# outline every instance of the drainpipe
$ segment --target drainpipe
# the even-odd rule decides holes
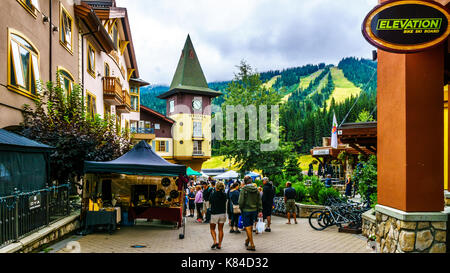
[[[52,81],[52,37],[53,33],[52,18],[52,0],[49,0],[49,81]]]

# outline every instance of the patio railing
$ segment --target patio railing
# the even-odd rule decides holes
[[[16,241],[64,217],[70,214],[69,195],[69,185],[55,186],[40,190],[26,193],[18,192],[10,196],[0,197],[0,247]]]

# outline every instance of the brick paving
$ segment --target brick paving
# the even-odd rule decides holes
[[[187,218],[186,235],[181,241],[178,236],[181,231],[170,227],[150,226],[145,223],[130,227],[122,227],[111,235],[105,232],[100,232],[80,237],[72,237],[80,243],[82,253],[209,253],[213,252],[234,253],[248,253],[244,245],[245,233],[237,234],[230,234],[228,224],[225,224],[224,229],[225,234],[221,250],[211,250],[209,246],[213,244],[209,230],[209,224],[195,223],[193,218]],[[335,226],[322,231],[315,231],[310,227],[307,219],[298,219],[298,225],[285,225],[286,219],[273,216],[272,232],[255,235],[256,253],[372,253],[366,246],[365,238],[359,235],[339,233]],[[59,253],[67,252],[63,249],[55,245],[53,249]],[[132,248],[133,245],[142,245],[146,248]]]

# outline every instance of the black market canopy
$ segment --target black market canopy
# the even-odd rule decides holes
[[[101,162],[85,161],[84,169],[85,173],[115,173],[133,175],[169,176],[173,176],[186,175],[186,166],[173,164],[167,161],[155,153],[150,146],[145,141],[141,141],[140,143],[134,146],[132,150],[117,159],[106,162]]]
[[[181,92],[184,93],[214,97],[221,96],[222,93],[209,88],[194,48],[189,35],[188,35],[173,79],[169,91],[157,97],[161,99],[165,99],[173,95]]]
[[[40,143],[16,134],[10,132],[0,128],[0,196],[5,196],[13,193],[15,189],[22,192],[29,192],[43,189],[49,182],[49,175],[50,171],[49,158],[50,154],[54,151],[53,147]]]

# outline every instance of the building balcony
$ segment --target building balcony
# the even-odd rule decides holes
[[[104,77],[102,78],[103,84],[103,94],[104,102],[111,105],[119,105],[123,104],[123,92],[121,84],[119,78],[115,77]]]
[[[131,109],[131,98],[129,93],[125,90],[123,90],[122,103],[122,104],[116,106],[116,112],[120,114],[130,113]]]
[[[151,140],[156,138],[155,133],[155,129],[153,128],[131,128],[131,130],[130,130],[133,135],[132,138],[134,140]]]
[[[203,134],[201,135],[197,135],[193,134],[192,138],[193,140],[197,140],[201,141],[205,140],[205,136]]]

